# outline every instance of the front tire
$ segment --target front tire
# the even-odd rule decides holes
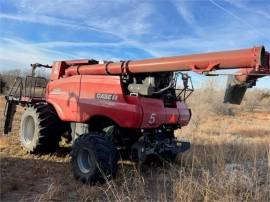
[[[111,140],[102,133],[92,132],[88,134],[84,134],[78,137],[75,141],[73,145],[72,152],[72,160],[71,160],[73,172],[75,179],[79,180],[84,183],[93,185],[98,182],[103,183],[107,180],[109,180],[115,176],[117,171],[118,165],[117,166],[118,156],[117,149],[113,144]]]
[[[26,149],[29,153],[45,153],[54,152],[58,148],[60,139],[61,139],[61,134],[67,130],[68,130],[67,124],[63,122],[59,119],[57,114],[52,107],[44,103],[40,103],[33,106],[27,108],[23,114],[21,119],[20,130],[20,135],[21,143],[22,147]]]

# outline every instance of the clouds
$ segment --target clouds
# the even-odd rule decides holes
[[[66,27],[82,29],[88,29],[96,31],[105,32],[119,37],[129,35],[140,35],[148,32],[149,23],[144,19],[154,13],[153,4],[145,3],[144,2],[136,3],[136,1],[117,1],[107,0],[103,1],[93,0],[90,1],[86,0],[71,1],[69,0],[65,1],[61,0],[49,1],[47,0],[43,1],[24,0],[20,1],[12,1],[17,10],[18,15],[10,14],[1,15],[0,18],[5,18],[36,23],[42,23],[52,25],[66,26]]]
[[[41,47],[35,46],[32,44],[18,39],[14,39],[4,38],[5,39],[1,39],[0,58],[1,62],[0,65],[0,69],[15,68],[19,68],[19,69],[28,67],[30,64],[39,61],[42,63],[49,63],[49,65],[54,58],[55,60],[55,57],[70,58],[73,56],[59,51],[58,51]]]
[[[195,31],[197,35],[202,35],[204,34],[198,22],[195,17],[194,13],[195,13],[192,9],[191,5],[186,1],[182,0],[175,0],[177,1],[172,1],[172,3],[176,9],[178,13],[183,19],[189,27],[190,29]]]
[[[268,19],[270,19],[270,12],[269,14],[270,7],[270,3],[267,1],[265,1],[265,3],[263,7],[259,4],[258,6],[257,1],[250,2],[241,0],[242,1],[228,0],[223,0],[226,2],[240,9],[242,9],[250,13],[253,13],[258,15],[259,16],[264,17]],[[252,7],[250,4],[248,3],[252,3]]]
[[[35,63],[37,62],[45,64],[50,64],[56,60],[67,59],[90,58],[94,58],[100,60],[105,59],[120,60],[120,58],[117,58],[114,54],[110,53],[104,53],[100,54],[100,51],[95,52],[93,47],[100,46],[106,47],[119,46],[119,44],[115,43],[104,43],[104,44],[92,42],[86,43],[67,42],[61,41],[56,42],[40,43],[33,43],[19,39],[4,38],[0,40],[1,47],[0,48],[0,69],[15,68],[28,68],[31,63]],[[62,47],[68,47],[74,50],[72,51],[64,51],[58,50]],[[85,47],[89,47],[93,48],[88,51],[81,51],[81,48]]]
[[[270,34],[269,15],[266,9],[270,7],[268,1],[260,1],[254,6],[252,2],[227,0],[223,1],[208,0],[200,1],[187,1],[181,0],[159,1],[150,0],[142,1],[106,0],[102,1],[96,0],[64,0],[45,0],[41,1],[29,0],[13,0],[7,1],[3,0],[1,4],[0,23],[6,29],[0,28],[1,39],[1,60],[10,63],[15,62],[10,55],[14,54],[20,56],[16,63],[32,59],[51,62],[51,60],[81,57],[95,57],[109,59],[130,59],[150,57],[156,57],[189,53],[248,47],[258,44],[264,44],[270,48],[269,38]]]

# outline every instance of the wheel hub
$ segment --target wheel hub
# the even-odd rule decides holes
[[[35,131],[35,122],[33,117],[31,116],[27,116],[25,119],[24,123],[23,132],[24,135],[23,138],[26,144],[32,143],[30,142],[33,140]]]
[[[84,174],[91,172],[93,169],[93,165],[92,165],[90,152],[87,149],[83,149],[79,151],[77,159],[77,163],[79,168],[81,172],[86,173]]]

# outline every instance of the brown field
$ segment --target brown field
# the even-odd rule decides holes
[[[1,136],[0,142],[1,172],[1,201],[122,201],[270,201],[270,106],[268,101],[266,105],[258,104],[254,107],[248,108],[248,101],[245,107],[234,108],[235,113],[230,115],[215,113],[204,106],[192,103],[194,115],[189,126],[177,131],[177,135],[192,142],[192,148],[187,152],[177,158],[177,162],[173,164],[165,163],[159,166],[144,165],[139,171],[134,164],[126,164],[120,163],[118,175],[115,180],[110,181],[103,185],[91,186],[83,185],[73,179],[69,163],[70,159],[69,154],[70,148],[64,144],[55,154],[38,156],[28,154],[20,148],[18,130],[22,109],[18,110],[14,125],[14,129],[9,137]],[[3,96],[0,100],[0,117],[2,117],[4,103]],[[199,99],[193,99],[194,103]]]

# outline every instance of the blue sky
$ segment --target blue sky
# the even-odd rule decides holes
[[[82,58],[90,58],[110,60],[131,59],[137,59],[195,53],[230,49],[247,48],[256,45],[265,45],[268,50],[270,49],[270,0],[245,1],[237,0],[192,0],[188,1],[180,0],[51,0],[0,0],[0,70],[11,68],[28,68],[30,63],[37,62],[49,64],[54,60]],[[263,88],[270,86],[270,77],[258,81],[257,86]],[[195,81],[195,85],[199,86],[204,81],[203,77],[193,74]]]

